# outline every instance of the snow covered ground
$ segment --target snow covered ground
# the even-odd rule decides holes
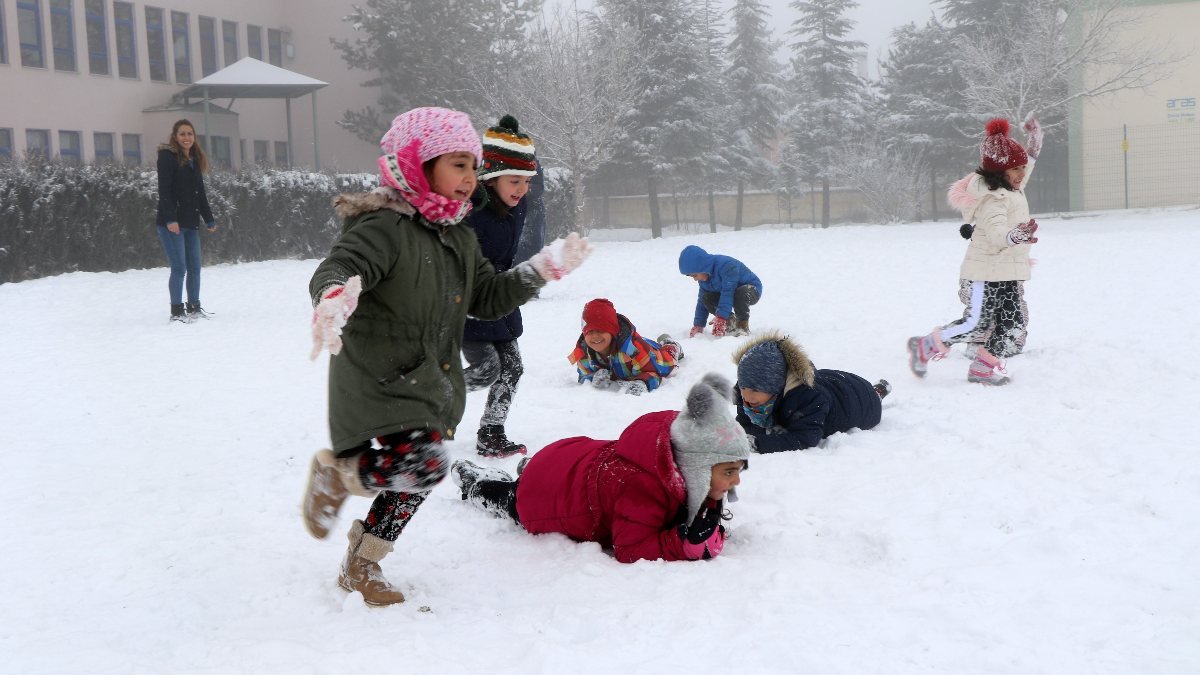
[[[688,387],[710,369],[733,376],[733,338],[685,340],[685,365],[656,392],[638,399],[577,386],[568,361],[584,301],[606,296],[647,335],[687,333],[697,287],[676,271],[677,253],[688,242],[742,259],[766,282],[752,318],[754,328],[782,327],[803,343],[817,364],[890,380],[896,386],[877,429],[832,437],[817,450],[756,457],[743,480],[726,551],[712,562],[618,564],[595,545],[528,535],[461,502],[449,481],[436,489],[382,566],[410,602],[379,611],[335,587],[346,527],[368,507],[353,497],[335,536],[319,542],[305,534],[297,511],[310,454],[326,444],[325,358],[309,363],[307,280],[316,260],[205,267],[203,301],[217,316],[206,324],[168,325],[165,269],[70,275],[0,286],[0,415],[5,489],[0,491],[1,671],[16,673],[1193,673],[1200,672],[1200,473],[1192,422],[1200,401],[1192,352],[1200,339],[1195,253],[1200,247],[1200,211],[1183,209],[1045,217],[1028,296],[1032,317],[1028,352],[1009,361],[1012,385],[994,389],[965,383],[967,361],[957,352],[919,381],[906,370],[905,340],[958,316],[957,271],[964,247],[955,223],[760,230],[637,241],[598,241],[591,261],[524,309],[526,370],[509,423],[510,436],[535,448],[569,435],[612,438],[640,413],[680,407]],[[472,394],[452,453],[470,458],[485,394]],[[516,459],[491,462],[512,471]]]

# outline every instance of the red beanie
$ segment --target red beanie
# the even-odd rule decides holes
[[[1002,173],[1007,170],[1028,164],[1028,159],[1026,151],[1022,145],[1008,135],[1010,126],[1006,119],[996,118],[989,121],[985,128],[985,138],[980,148],[981,160],[981,168],[989,172]]]
[[[619,333],[617,314],[613,305],[609,300],[602,298],[597,298],[585,304],[582,315],[582,332],[594,331],[602,331],[615,336]]]

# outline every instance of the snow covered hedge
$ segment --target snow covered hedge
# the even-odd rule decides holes
[[[118,271],[166,264],[154,230],[158,177],[153,169],[112,164],[78,166],[56,162],[28,162],[0,162],[0,283],[25,280],[75,271]],[[205,264],[324,256],[340,227],[329,201],[339,192],[368,189],[376,184],[375,176],[367,174],[335,174],[253,168],[237,172],[214,171],[205,178],[209,196],[220,230],[204,239]]]

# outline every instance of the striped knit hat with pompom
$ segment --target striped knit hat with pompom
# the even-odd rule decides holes
[[[1010,125],[1006,119],[996,118],[989,121],[985,128],[985,138],[981,145],[980,151],[981,157],[981,168],[988,172],[1001,173],[1009,169],[1027,165],[1028,161],[1027,153],[1023,146],[1014,139],[1009,136]]]
[[[520,132],[517,119],[510,115],[504,115],[495,126],[487,128],[483,136],[483,162],[478,171],[478,180],[483,181],[505,175],[532,176],[536,175],[537,163],[535,156],[535,146],[529,135]]]

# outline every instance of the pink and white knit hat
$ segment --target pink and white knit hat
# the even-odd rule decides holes
[[[395,154],[414,140],[420,139],[422,145],[419,155],[420,162],[424,163],[441,155],[453,152],[469,152],[475,156],[477,166],[482,163],[482,144],[467,115],[463,112],[437,107],[423,107],[410,110],[395,117],[390,128],[381,139],[380,146],[383,154]]]
[[[466,113],[435,107],[423,107],[408,111],[396,117],[387,133],[381,138],[380,146],[384,154],[378,161],[383,184],[396,190],[428,220],[441,225],[450,225],[458,222],[470,211],[470,200],[454,200],[432,191],[424,174],[423,165],[428,161],[445,154],[456,152],[466,152],[474,155],[476,167],[482,162],[482,145]]]

